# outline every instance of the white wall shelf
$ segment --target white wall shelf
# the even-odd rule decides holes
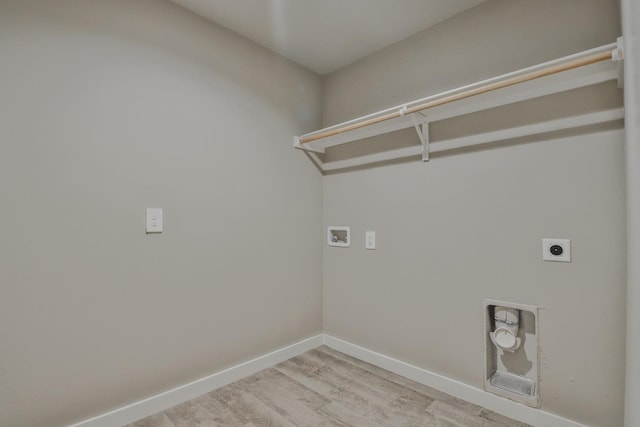
[[[537,65],[427,97],[303,135],[294,137],[294,147],[308,152],[323,172],[336,170],[396,159],[421,155],[424,161],[429,160],[429,153],[480,144],[619,120],[624,117],[624,110],[620,108],[586,114],[442,141],[429,143],[429,123],[553,94],[615,80],[621,84],[622,39],[617,42]],[[317,156],[328,148],[412,127],[416,129],[420,144],[414,146],[325,163]]]

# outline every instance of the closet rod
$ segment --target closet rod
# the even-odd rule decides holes
[[[532,80],[566,71],[588,65],[612,59],[617,59],[615,50],[606,50],[556,65],[552,65],[548,67],[487,84],[416,105],[411,107],[406,106],[399,109],[382,115],[358,122],[345,124],[344,126],[335,127],[319,133],[300,137],[299,143],[302,144],[311,142],[389,120],[401,117],[406,115],[467,98]]]

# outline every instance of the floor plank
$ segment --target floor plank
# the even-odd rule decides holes
[[[170,420],[164,412],[153,415],[131,424],[131,427],[176,427],[174,423]]]
[[[192,400],[192,402],[199,404],[220,427],[244,426],[251,427],[253,424],[247,422],[240,416],[235,413],[235,411],[224,402],[214,393],[208,393]]]
[[[261,401],[251,394],[244,391],[238,383],[231,383],[215,393],[222,397],[224,402],[226,402],[233,411],[244,419],[245,424],[251,423],[258,427],[269,427],[282,426],[287,427],[296,426],[279,413]]]
[[[353,408],[358,410],[359,414],[379,423],[387,425],[424,425],[425,410],[432,401],[432,399],[396,384],[386,379],[371,373],[356,366],[325,356],[320,352],[313,350],[300,357],[310,360],[314,360],[323,364],[316,374],[339,386],[344,390],[348,390],[356,395],[356,400],[363,402]]]
[[[359,360],[325,346],[322,346],[202,396],[136,422],[125,427],[281,427],[301,426],[348,427],[426,426],[433,427],[528,427],[526,425]]]
[[[209,412],[205,410],[202,406],[195,402],[189,401],[166,410],[165,413],[169,419],[173,422],[176,427],[218,427],[218,423],[214,419]]]
[[[400,385],[408,388],[438,401],[448,402],[454,406],[459,410],[471,415],[479,416],[484,409],[476,405],[414,381],[355,358],[345,354],[326,346],[321,346],[318,349],[337,358],[347,361],[371,372],[395,382]],[[514,427],[520,426],[523,424],[514,424]]]

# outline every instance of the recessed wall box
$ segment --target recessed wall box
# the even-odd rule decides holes
[[[538,308],[534,306],[488,299],[483,301],[485,322],[484,334],[485,346],[485,364],[484,389],[489,392],[536,408],[540,407],[539,380],[539,341]]]
[[[350,227],[342,226],[329,226],[327,229],[327,243],[329,246],[344,247],[349,247],[351,242],[350,233]]]

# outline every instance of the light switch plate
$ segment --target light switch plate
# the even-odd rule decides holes
[[[366,231],[365,236],[365,248],[369,250],[375,250],[376,246],[376,235],[375,231]]]
[[[571,262],[571,239],[542,239],[543,261],[566,262]],[[554,255],[554,251],[556,252]]]
[[[161,233],[163,230],[163,210],[160,208],[147,208],[146,225],[146,233]]]

